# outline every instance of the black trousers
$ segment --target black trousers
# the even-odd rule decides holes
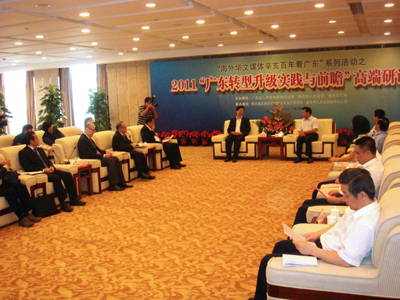
[[[54,189],[55,192],[59,200],[60,204],[64,204],[65,200],[68,196],[69,194],[70,201],[76,201],[78,198],[75,186],[73,180],[72,175],[68,172],[63,171],[59,170],[56,169],[53,174],[46,174],[48,177],[48,181],[53,183]],[[66,189],[67,189],[68,195],[67,194],[62,184],[63,181]]]
[[[180,152],[179,145],[175,143],[163,143],[163,149],[170,163],[170,166],[179,164],[182,160],[181,154]]]
[[[33,204],[26,186],[20,183],[9,183],[4,180],[0,188],[0,196],[4,197],[8,203],[11,209],[17,216],[19,220],[23,219],[23,218],[28,216],[29,211],[31,211],[33,207]]]
[[[241,142],[245,140],[245,136],[243,135],[234,135],[230,134],[226,139],[225,141],[226,143],[226,154],[227,158],[231,158],[231,154],[232,144],[234,144],[234,153],[233,157],[236,158],[237,158],[239,153]]]
[[[306,145],[306,150],[305,152],[306,156],[310,157],[311,159],[312,155],[312,142],[318,140],[318,134],[316,133],[310,133],[312,134],[308,134],[305,136],[299,136],[297,140],[297,147],[296,154],[300,159],[301,157],[302,151],[302,147],[305,142]]]
[[[122,170],[121,164],[118,158],[113,156],[109,158],[102,158],[101,161],[101,165],[107,167],[109,180],[109,186],[112,187],[118,184],[122,184],[126,182],[125,181]]]
[[[256,290],[254,300],[266,300],[267,286],[267,282],[266,271],[269,260],[274,257],[282,257],[283,254],[302,255],[295,247],[291,240],[284,240],[275,244],[272,254],[267,255],[261,260],[258,273]],[[317,247],[322,248],[320,241],[318,239],[315,243]]]
[[[139,174],[146,173],[150,172],[149,171],[149,167],[148,167],[146,158],[144,154],[140,152],[136,151],[132,150],[134,151],[130,151],[131,158],[135,161],[135,165]]]

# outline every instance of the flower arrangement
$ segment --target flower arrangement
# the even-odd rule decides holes
[[[294,125],[293,121],[290,119],[294,117],[288,112],[283,111],[283,106],[279,107],[277,102],[273,102],[275,109],[267,111],[271,114],[271,117],[265,116],[262,120],[258,122],[259,130],[260,134],[262,132],[268,133],[266,134],[271,135],[281,132],[285,135],[291,132],[295,129],[293,125]]]
[[[347,145],[348,142],[350,137],[351,133],[347,128],[342,128],[336,131],[337,134],[338,132],[338,146],[343,146]]]
[[[180,131],[178,130],[173,130],[171,131],[171,135],[172,135],[177,138],[179,137],[179,135]]]
[[[210,134],[207,130],[203,130],[200,134],[200,137],[203,139],[208,139],[210,138]]]
[[[178,136],[177,134],[178,139],[183,140],[187,140],[189,137],[189,130],[182,130],[177,132],[179,132]]]
[[[198,131],[192,131],[191,133],[190,131],[189,137],[192,139],[199,139],[200,137],[200,132]]]
[[[164,131],[159,134],[158,135],[162,140],[166,138],[171,136],[171,133],[166,131]]]
[[[209,134],[209,136],[210,138],[217,135],[222,134],[219,130],[215,130],[213,131]]]

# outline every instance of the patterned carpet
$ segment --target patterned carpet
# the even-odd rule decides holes
[[[166,300],[185,299],[247,299],[254,294],[259,261],[266,254],[270,253],[275,242],[284,238],[281,221],[291,226],[298,206],[311,196],[312,190],[309,182],[316,183],[326,179],[329,166],[328,161],[317,161],[309,165],[304,162],[296,165],[291,161],[280,161],[277,148],[271,149],[271,157],[261,160],[240,160],[235,163],[212,159],[212,147],[181,147],[182,155],[188,166],[180,170],[165,169],[154,173],[157,177],[154,181],[133,180],[134,188],[119,192],[106,191],[99,195],[90,196],[84,195],[86,207],[76,207],[71,214],[63,213],[49,217],[29,229],[20,227],[16,224],[0,229],[1,244],[0,253],[0,299],[162,299]]]

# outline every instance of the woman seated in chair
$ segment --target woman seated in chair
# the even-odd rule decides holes
[[[43,125],[43,129],[45,132],[42,139],[45,144],[52,146],[55,142],[56,139],[64,137],[64,134],[61,132],[56,128],[49,122],[44,122]]]

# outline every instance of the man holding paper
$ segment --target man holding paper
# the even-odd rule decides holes
[[[266,271],[269,260],[274,257],[280,257],[284,254],[311,255],[328,263],[345,267],[359,267],[364,257],[370,254],[374,238],[375,231],[380,217],[380,207],[378,203],[374,198],[375,192],[373,180],[367,170],[356,168],[353,168],[343,171],[339,178],[344,201],[348,206],[343,217],[335,224],[316,232],[308,233],[304,236],[305,240],[284,240],[277,243],[273,249],[273,253],[265,256],[260,263],[255,297],[250,299],[260,300],[266,299],[267,285]]]

